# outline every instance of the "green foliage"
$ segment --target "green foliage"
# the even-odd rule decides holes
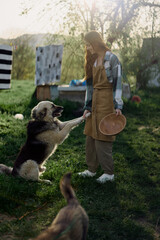
[[[76,173],[86,169],[85,158],[85,137],[83,134],[84,123],[80,125],[72,131],[68,139],[65,140],[63,144],[59,146],[54,155],[50,157],[46,164],[47,169],[42,178],[52,180],[52,185],[28,181],[20,178],[14,178],[10,176],[0,175],[0,197],[1,213],[0,235],[2,240],[10,239],[17,240],[27,240],[36,236],[44,229],[49,226],[58,212],[66,203],[60,192],[59,185],[59,181],[63,174],[69,171],[73,172],[72,179],[72,183],[79,201],[85,209],[89,216],[89,229],[87,239],[90,240],[96,239],[105,240],[151,240],[158,239],[159,235],[160,193],[159,183],[160,179],[159,171],[160,167],[160,133],[159,122],[160,116],[159,89],[149,89],[146,91],[140,91],[136,93],[143,99],[139,105],[128,101],[125,102],[124,113],[127,119],[127,125],[123,132],[116,137],[116,141],[113,148],[113,154],[115,165],[115,181],[100,185],[95,181],[102,173],[101,167],[94,178],[81,178]],[[30,113],[31,109],[37,102],[33,95],[35,89],[34,84],[29,81],[13,81],[11,90],[4,90],[0,92],[1,96],[0,105],[0,144],[1,162],[11,167],[20,148],[26,139],[26,125],[30,117]],[[65,101],[59,101],[57,98],[56,103],[61,104],[66,108],[62,119],[70,119],[74,117],[73,114],[78,105]],[[14,119],[13,115],[18,112],[23,113],[25,117],[23,121]]]
[[[80,35],[79,37],[70,37],[66,38],[64,46],[64,50],[62,66],[62,72],[61,81],[65,83],[69,83],[72,79],[80,79],[84,78],[84,45],[82,44],[82,40]]]
[[[83,43],[81,35],[76,36],[72,36],[56,35],[53,37],[52,35],[50,38],[46,39],[46,44],[55,44],[60,43],[64,45],[64,48],[62,62],[62,71],[60,84],[69,84],[69,82],[73,79],[83,79],[84,77],[84,43]]]
[[[29,43],[27,39],[22,39],[20,40],[18,39],[14,41],[13,56],[12,79],[16,79],[20,80],[22,79],[24,80],[29,79],[33,80],[35,76],[35,53],[32,47],[28,45],[30,44]]]
[[[12,114],[20,113],[25,114],[27,114],[27,118],[30,114],[30,107],[33,107],[36,101],[35,96],[34,98],[35,86],[33,81],[26,81],[16,80],[12,80],[11,83],[11,89],[5,90],[0,90],[0,96],[1,94],[0,103],[0,110],[2,113],[4,112]]]
[[[54,35],[49,35],[44,44],[45,45],[59,44],[63,44],[64,46],[63,56],[62,61],[62,71],[60,84],[67,84],[73,79],[82,79],[84,76],[84,44],[83,44],[81,36],[74,36]],[[26,39],[22,37],[23,38],[17,39],[13,42],[14,47],[13,48],[13,60],[12,75],[12,79],[25,80],[33,80],[35,76],[35,63],[36,65],[35,51],[29,44],[29,40]]]
[[[141,55],[141,49],[142,39],[140,39],[138,35],[136,37],[135,35],[133,39],[127,38],[127,42],[125,42],[119,43],[120,47],[120,57],[124,72],[126,73],[128,78],[130,79],[131,76],[134,76],[136,79],[137,72],[140,70],[143,59]]]

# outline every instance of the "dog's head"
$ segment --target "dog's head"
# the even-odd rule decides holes
[[[63,107],[61,106],[56,105],[52,102],[48,101],[42,101],[32,109],[31,114],[32,119],[34,119],[40,121],[49,121],[49,122],[54,120],[54,118],[59,117],[60,117],[62,112],[63,112]]]

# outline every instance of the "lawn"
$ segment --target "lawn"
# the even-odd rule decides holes
[[[69,137],[63,144],[59,146],[54,155],[50,157],[46,165],[47,169],[42,178],[52,180],[52,185],[28,181],[18,178],[14,178],[10,176],[0,175],[0,240],[27,240],[34,237],[51,224],[52,221],[58,212],[66,203],[59,190],[59,181],[63,174],[69,171],[73,172],[72,179],[72,183],[79,201],[86,211],[89,217],[89,229],[87,239],[91,240],[95,239],[102,240],[156,240],[160,239],[160,100],[159,95],[160,89],[152,89],[136,92],[142,100],[139,105],[126,100],[123,112],[127,119],[127,125],[123,132],[118,135],[114,144],[113,151],[113,155],[115,166],[115,181],[101,185],[96,182],[96,178],[102,174],[102,170],[99,168],[96,176],[92,179],[77,177],[77,172],[82,171],[86,169],[85,158],[85,137],[83,134],[84,123],[72,131]],[[11,90],[0,90],[0,162],[12,167],[20,147],[24,144],[26,137],[26,125],[30,118],[30,112],[33,106],[38,102],[35,98],[35,87],[33,81],[19,81],[13,80]],[[69,102],[56,100],[56,103],[62,104],[65,108],[63,120],[74,118],[74,113],[80,105]],[[13,118],[16,113],[22,113],[24,116],[24,120],[18,120]]]

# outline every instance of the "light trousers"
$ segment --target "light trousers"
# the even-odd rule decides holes
[[[96,172],[97,169],[99,165],[100,165],[104,172],[105,173],[110,175],[114,174],[114,164],[112,156],[112,147],[113,143],[111,142],[96,140],[89,136],[86,136],[86,162],[88,166],[88,170],[92,172]]]

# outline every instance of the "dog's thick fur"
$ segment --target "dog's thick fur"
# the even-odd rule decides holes
[[[52,223],[50,227],[43,232],[37,237],[33,240],[85,240],[87,235],[89,219],[85,211],[79,203],[77,199],[74,191],[71,185],[71,173],[66,173],[61,180],[60,185],[61,191],[63,195],[67,201],[67,206],[61,209]]]
[[[28,122],[27,131],[27,138],[26,142],[22,148],[14,164],[13,168],[7,166],[3,164],[0,164],[0,173],[4,173],[8,175],[12,174],[14,176],[20,176],[25,179],[29,180],[51,182],[48,180],[40,180],[39,176],[47,169],[43,166],[48,158],[54,153],[58,145],[62,143],[68,136],[70,131],[85,119],[81,117],[65,122],[61,122],[58,118],[61,114],[63,110],[63,106],[58,106],[53,103],[49,101],[43,101],[33,108],[31,112],[31,116],[32,120]]]

